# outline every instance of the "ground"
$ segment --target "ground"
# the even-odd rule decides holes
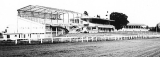
[[[72,43],[66,43],[48,44],[30,45],[23,45],[5,46],[0,46],[0,57],[148,57],[146,56],[153,57],[159,57],[160,55],[160,38],[155,38],[153,39],[143,39],[129,40],[111,41],[106,41],[92,42],[88,42],[80,43],[82,42]]]

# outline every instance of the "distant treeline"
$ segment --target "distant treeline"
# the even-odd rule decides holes
[[[159,32],[160,32],[160,29],[157,25],[156,27],[152,27],[148,28],[151,30],[148,31]]]

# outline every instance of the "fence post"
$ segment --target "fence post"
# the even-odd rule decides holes
[[[91,37],[93,43],[94,40],[94,39],[95,38]]]
[[[88,41],[88,37],[86,37],[87,39],[87,43]]]
[[[81,37],[81,41],[83,42],[83,37]]]
[[[77,43],[79,39],[77,36],[76,39]]]
[[[63,42],[63,38],[59,38],[62,40],[59,41]]]
[[[72,38],[70,38],[70,42],[72,42]]]
[[[28,41],[29,39],[29,44],[31,44],[31,39],[29,37]]]
[[[53,37],[51,39],[53,44]]]
[[[17,38],[15,41],[15,44],[17,44]]]
[[[43,43],[43,39],[41,37],[41,43]]]

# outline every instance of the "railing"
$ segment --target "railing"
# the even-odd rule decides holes
[[[52,43],[57,42],[83,42],[96,41],[101,41],[114,40],[125,40],[138,39],[144,39],[155,38],[159,38],[160,36],[160,35],[131,35],[127,36],[118,35],[114,36],[90,36],[76,37],[56,37],[50,38]],[[30,45],[32,43],[30,42],[34,39],[28,38],[18,38],[16,39],[15,40],[15,44],[18,44],[18,40],[23,39],[23,40],[27,40]],[[45,38],[37,38],[40,39],[40,43],[43,43],[43,40],[47,39]]]

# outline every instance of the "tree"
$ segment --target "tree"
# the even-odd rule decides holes
[[[124,28],[122,27],[126,25],[130,22],[127,20],[128,16],[127,15],[122,13],[116,12],[112,12],[110,15],[110,20],[114,20],[114,22],[109,23],[114,26],[116,27],[114,28],[118,30],[122,28]]]
[[[160,32],[160,23],[158,23],[155,28],[156,32]]]
[[[149,26],[146,26],[146,29],[149,29]]]
[[[88,12],[86,11],[84,11],[84,15],[88,16]]]

